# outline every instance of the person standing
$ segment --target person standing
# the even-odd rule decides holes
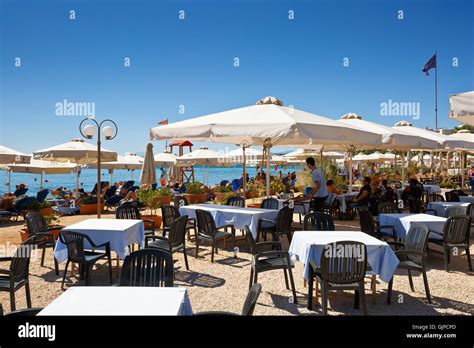
[[[313,157],[309,157],[306,159],[306,163],[311,172],[312,182],[313,180],[313,186],[312,190],[308,193],[307,197],[313,200],[314,211],[322,211],[324,203],[327,198],[328,194],[326,186],[326,181],[323,173],[320,168],[317,168],[315,161]]]

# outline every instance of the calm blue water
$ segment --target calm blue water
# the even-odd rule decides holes
[[[242,174],[242,166],[228,167],[201,167],[195,166],[195,178],[196,180],[213,186],[223,180],[231,180],[235,178],[240,178]],[[76,174],[59,174],[55,175],[43,175],[43,188],[52,189],[59,187],[65,187],[68,189],[74,189],[76,184]],[[16,185],[23,183],[27,185],[29,189],[28,194],[31,196],[35,195],[40,189],[40,175],[20,173],[11,173],[11,188],[13,192]],[[79,179],[80,186],[87,192],[92,190],[97,180],[97,171],[94,169],[83,169]],[[140,171],[115,170],[112,179],[113,182],[119,181],[134,180],[137,185],[140,177]],[[8,173],[0,170],[0,195],[8,191]],[[300,170],[300,166],[287,166],[285,167],[279,166],[277,171],[273,166],[271,172],[273,174],[277,174],[280,169],[284,173],[290,171],[296,171]],[[101,171],[102,181],[110,181],[110,176],[107,170]],[[248,167],[247,171],[251,177],[256,175],[256,167]],[[161,171],[157,166],[157,176],[159,179]]]

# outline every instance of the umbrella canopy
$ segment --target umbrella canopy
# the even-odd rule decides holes
[[[70,163],[66,163],[50,161],[32,159],[29,164],[11,164],[7,166],[7,170],[14,172],[21,173],[44,174],[65,174],[73,172],[77,170],[76,164]]]
[[[474,144],[474,134],[467,130],[461,130],[456,133],[452,134],[451,135],[451,136],[464,141],[469,142]],[[470,148],[469,150],[470,150],[474,149],[474,148]]]
[[[379,152],[374,152],[374,153],[367,155],[363,154],[359,154],[353,157],[353,161],[360,162],[381,162],[392,161],[395,159],[395,155],[390,153],[383,154]]]
[[[143,184],[153,185],[156,181],[156,168],[153,153],[153,145],[149,142],[146,149],[145,156],[141,172],[140,182]]]
[[[77,163],[86,164],[97,163],[97,146],[83,141],[82,139],[74,139],[66,143],[43,149],[33,152],[34,157],[62,162],[71,161]],[[117,153],[103,148],[101,150],[101,162],[117,161]]]
[[[169,152],[165,151],[154,156],[155,165],[164,166],[172,166],[176,164],[177,156]]]
[[[112,170],[117,169],[136,170],[141,169],[144,161],[144,158],[133,153],[128,153],[123,156],[117,156],[117,161],[105,162],[101,163],[101,167],[105,169],[110,169]]]
[[[450,150],[468,148],[474,146],[474,143],[467,142],[454,137],[434,132],[430,130],[414,127],[408,121],[402,121],[395,124],[393,128],[397,129],[402,129],[402,131],[416,136],[421,137],[435,141],[439,143],[439,148],[445,150]]]
[[[314,156],[319,156],[321,153],[314,150],[300,148],[293,151],[282,156],[286,159],[291,160],[305,160],[307,157],[311,156],[316,157]],[[323,151],[322,155],[326,158],[344,158],[345,154],[340,152],[334,151]]]
[[[245,149],[245,155],[248,160],[258,160],[262,158],[263,156],[263,152],[250,147]],[[244,155],[242,147],[240,147],[236,149],[229,152],[225,154],[226,159],[241,161],[242,161],[243,155]]]
[[[450,96],[450,110],[449,117],[463,123],[474,125],[474,91],[471,91],[463,93],[455,94]]]
[[[364,129],[369,129],[373,132],[379,134],[384,140],[384,145],[378,148],[382,148],[402,150],[406,150],[414,148],[435,149],[439,147],[438,142],[430,139],[417,136],[407,132],[403,132],[401,128],[390,127],[361,119],[362,117],[354,113],[347,113],[341,117],[340,122],[356,127]]]
[[[222,165],[226,164],[226,158],[222,155],[215,151],[210,150],[206,147],[202,147],[177,158],[177,165],[204,165],[211,166]]]
[[[333,144],[352,145],[366,143],[377,145],[382,144],[382,138],[377,134],[350,126],[325,117],[300,110],[283,106],[276,98],[268,97],[259,101],[254,105],[212,114],[157,127],[150,129],[150,136],[152,140],[179,139],[177,140],[191,139],[225,143],[267,145],[270,141],[272,145],[292,145]]]
[[[12,149],[4,146],[0,145],[0,164],[21,163],[30,163],[31,155],[28,155]]]

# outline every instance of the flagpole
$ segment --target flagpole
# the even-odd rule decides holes
[[[438,69],[437,54],[436,49],[435,51],[436,62],[435,73],[435,117],[436,133],[438,130],[438,98],[437,81],[437,73]]]

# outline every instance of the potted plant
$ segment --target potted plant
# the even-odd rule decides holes
[[[285,185],[278,179],[273,179],[270,183],[270,195],[273,195],[278,194],[285,191]]]
[[[158,189],[154,192],[156,193],[155,198],[157,200],[162,204],[170,204],[173,195],[171,189],[167,187],[162,187]]]
[[[46,221],[48,228],[48,233],[50,233],[54,234],[56,240],[57,239],[58,239],[61,231],[65,226],[60,224],[60,217],[56,215],[52,214],[48,215],[45,215],[44,217]],[[29,233],[28,228],[26,222],[24,224],[24,228],[20,230],[20,234],[22,242],[27,240],[29,237]]]
[[[223,201],[223,200],[228,198],[229,196],[230,198],[229,193],[233,193],[232,187],[229,185],[225,186],[218,186],[212,189],[213,192],[215,196],[215,200],[219,201]]]
[[[139,201],[145,205],[146,209],[145,214],[141,214],[141,218],[144,220],[153,220],[155,229],[160,228],[162,223],[162,217],[158,215],[158,210],[163,204],[159,197],[162,197],[158,191],[154,191],[150,188],[145,190],[139,190],[137,195]],[[145,221],[145,229],[150,229],[151,225],[149,222]]]
[[[250,182],[246,184],[246,188],[245,197],[246,199],[255,198],[259,197],[259,191],[258,193],[260,186],[255,182]]]
[[[186,196],[191,204],[198,203],[204,203],[206,200],[207,194],[203,186],[200,182],[196,181],[195,181],[187,184],[186,183],[186,188],[184,196]]]
[[[38,211],[44,216],[49,215],[53,213],[53,211],[51,207],[52,206],[50,202],[45,201],[41,204],[38,200],[34,199],[30,204],[26,205],[22,211],[25,216],[30,212],[33,211]]]
[[[85,215],[89,215],[93,214],[97,212],[97,196],[88,196],[83,199],[79,207],[80,209],[80,214]],[[102,201],[101,204],[101,210],[105,209],[104,208],[104,201]]]

